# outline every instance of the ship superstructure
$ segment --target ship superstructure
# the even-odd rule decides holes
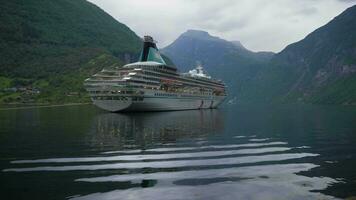
[[[112,69],[104,69],[100,72],[85,80],[85,86],[94,104],[101,108],[112,112],[125,111],[158,111],[179,110],[216,108],[222,103],[226,96],[225,87],[222,81],[213,79],[204,72],[201,65],[187,73],[178,73],[176,67],[167,65],[161,56],[152,37],[146,35],[143,40],[143,47],[139,61],[116,68]]]

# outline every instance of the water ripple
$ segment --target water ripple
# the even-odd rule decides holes
[[[276,174],[285,173],[297,173],[303,171],[307,171],[313,168],[318,167],[318,165],[307,163],[300,163],[296,164],[276,164],[272,165],[252,166],[245,167],[216,169],[196,170],[190,170],[175,172],[161,172],[145,174],[128,174],[107,176],[103,177],[85,178],[76,179],[75,181],[84,182],[115,182],[128,181],[158,179],[160,180],[165,179],[170,179],[205,178],[228,177],[243,178],[249,178],[268,177]]]
[[[316,164],[305,162],[304,158],[320,156],[316,153],[300,152],[308,149],[308,146],[294,147],[287,146],[287,142],[273,141],[273,138],[260,138],[247,136],[246,143],[217,145],[189,146],[180,146],[168,145],[147,149],[133,149],[114,151],[105,151],[96,156],[60,158],[51,158],[13,161],[9,163],[18,167],[3,169],[2,172],[14,172],[97,171],[99,175],[92,177],[93,173],[83,173],[73,181],[77,183],[96,184],[109,184],[115,182],[119,184],[127,184],[126,188],[89,194],[76,194],[66,197],[72,200],[123,199],[261,199],[335,199],[323,194],[310,191],[322,190],[339,181],[328,177],[308,177],[297,174],[320,167]],[[235,136],[231,139],[242,138],[246,136]],[[125,170],[117,172],[107,171],[103,170]],[[256,189],[260,192],[255,193]]]
[[[291,150],[291,148],[285,147],[273,147],[269,148],[249,149],[232,150],[222,151],[209,151],[201,152],[181,153],[159,154],[154,154],[132,155],[111,156],[103,157],[89,157],[67,158],[56,158],[44,159],[28,160],[24,160],[12,161],[12,163],[57,163],[80,162],[89,162],[112,161],[131,161],[146,160],[169,159],[183,158],[206,157],[212,157],[232,155],[247,154],[259,154],[264,153],[281,152]]]
[[[5,172],[11,172],[9,171],[18,172],[41,171],[66,171],[89,170],[100,170],[115,169],[154,168],[167,168],[180,167],[203,166],[225,165],[242,164],[264,162],[279,161],[302,158],[309,157],[318,156],[318,154],[306,153],[286,153],[284,154],[278,154],[255,156],[249,156],[228,158],[210,159],[183,160],[173,161],[164,161],[142,162],[118,163],[109,164],[87,165],[58,166],[42,166],[38,167],[16,168],[11,168],[2,170]]]
[[[158,148],[142,150],[129,150],[113,151],[103,152],[103,154],[126,153],[134,153],[153,152],[160,152],[179,151],[197,150],[216,149],[234,148],[247,147],[260,147],[264,146],[281,145],[285,145],[288,143],[284,142],[269,142],[267,143],[253,143],[241,144],[221,145],[212,145],[196,147],[190,147],[162,148]]]

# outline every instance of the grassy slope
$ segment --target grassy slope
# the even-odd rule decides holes
[[[137,58],[141,43],[137,35],[124,25],[118,22],[96,6],[84,0],[40,0],[36,1],[15,0],[3,2],[0,6],[2,11],[0,13],[0,63],[0,88],[15,87],[35,87],[41,89],[41,94],[28,97],[24,93],[0,92],[0,102],[21,102],[25,99],[31,99],[37,102],[45,102],[54,103],[87,101],[82,85],[85,78],[104,67],[115,64],[123,64],[123,60],[133,60]],[[79,93],[71,96],[67,93]]]

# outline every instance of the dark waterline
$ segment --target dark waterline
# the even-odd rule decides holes
[[[348,198],[356,195],[356,107],[348,106],[272,105],[234,105],[215,110],[204,110],[150,113],[122,114],[107,113],[89,105],[37,108],[13,110],[0,110],[0,183],[1,199],[167,199],[327,199]]]

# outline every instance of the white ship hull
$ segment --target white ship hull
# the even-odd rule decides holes
[[[219,96],[208,98],[193,98],[171,97],[164,97],[146,96],[140,101],[134,101],[132,97],[128,97],[124,99],[120,100],[114,98],[110,99],[93,99],[93,103],[98,107],[105,110],[112,112],[139,111],[165,111],[182,110],[205,109],[213,109],[218,107],[222,103],[226,96]]]

